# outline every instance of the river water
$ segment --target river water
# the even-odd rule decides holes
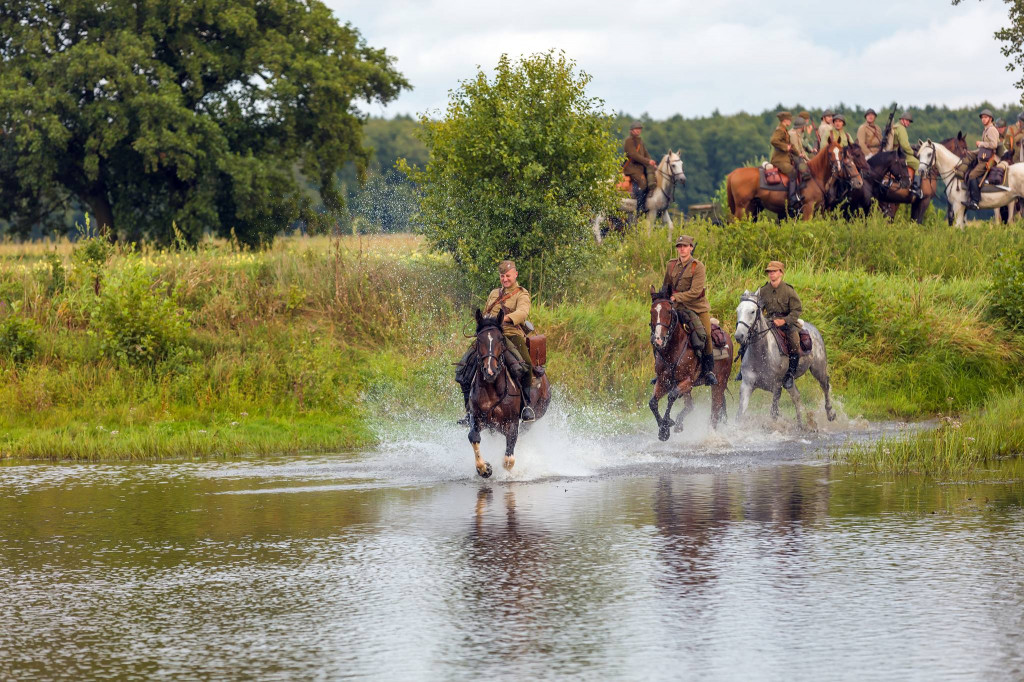
[[[940,484],[922,478],[869,475],[828,463],[821,453],[850,438],[871,438],[896,427],[848,423],[832,433],[805,435],[756,428],[717,435],[696,430],[661,444],[651,432],[603,438],[553,417],[522,438],[513,475],[500,469],[500,443],[485,438],[484,448],[497,473],[489,482],[476,478],[464,432],[446,425],[405,431],[372,452],[280,459],[134,464],[8,464],[0,467],[0,673],[2,679],[283,679],[540,679],[1024,679],[1024,468],[1019,460],[1004,461],[965,480]]]

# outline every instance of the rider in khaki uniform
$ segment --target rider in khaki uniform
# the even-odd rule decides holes
[[[840,113],[836,113],[833,117],[832,129],[829,135],[829,141],[836,140],[840,146],[844,148],[853,145],[854,141],[852,137],[845,129],[846,120],[844,115]]]
[[[648,168],[656,168],[657,164],[649,155],[641,137],[642,127],[641,121],[634,121],[630,127],[630,135],[623,141],[623,150],[627,159],[623,167],[624,174],[630,178],[633,198],[637,201],[636,212],[638,216],[646,210],[646,200],[649,190],[646,173]]]
[[[765,271],[770,280],[757,291],[762,309],[774,325],[783,328],[789,343],[789,367],[783,381],[783,387],[787,389],[792,387],[800,356],[799,326],[798,320],[802,312],[802,304],[793,287],[783,281],[784,267],[780,261],[770,261]]]
[[[858,128],[857,135],[857,141],[866,159],[880,152],[882,145],[882,131],[875,122],[877,115],[873,109],[869,108],[865,114],[865,122]]]
[[[913,116],[908,110],[900,115],[899,122],[894,124],[891,133],[891,142],[887,143],[886,149],[902,149],[908,169],[914,174],[910,193],[918,198],[924,196],[921,186],[923,179],[919,170],[920,163],[910,144],[909,135],[907,128],[913,123]]]
[[[533,368],[526,341],[526,334],[523,327],[528,318],[531,308],[531,301],[529,292],[517,282],[518,272],[512,260],[501,261],[498,267],[500,281],[502,286],[491,291],[482,310],[485,317],[496,317],[500,311],[504,311],[503,326],[503,336],[517,351],[522,362],[521,371],[515,373],[515,368],[510,367],[519,378],[523,392],[524,405],[521,416],[524,421],[532,421],[536,418],[530,403],[530,389],[533,377]],[[468,411],[468,402],[472,379],[471,373],[457,371],[456,375],[462,388]],[[458,365],[460,369],[466,367],[471,360],[476,347],[472,344]]]
[[[795,206],[802,201],[798,191],[798,178],[791,162],[791,153],[793,152],[788,130],[793,118],[789,111],[782,111],[777,114],[779,125],[774,131],[770,139],[772,149],[771,164],[775,166],[784,174],[788,176],[788,196],[790,205]]]
[[[706,272],[704,264],[691,256],[697,242],[690,236],[682,235],[676,241],[677,258],[668,261],[663,287],[669,290],[674,309],[678,312],[682,321],[688,323],[705,342],[701,354],[701,375],[698,380],[703,379],[706,385],[717,385],[717,380],[714,374],[714,362],[711,329],[710,307],[706,294]]]
[[[993,124],[993,113],[988,109],[984,109],[979,115],[984,126],[982,138],[976,142],[978,147],[977,156],[978,162],[968,175],[968,189],[969,197],[965,207],[974,210],[978,210],[978,203],[981,199],[980,184],[992,165],[998,161],[997,152],[1000,143],[998,130]]]

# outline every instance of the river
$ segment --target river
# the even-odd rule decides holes
[[[451,426],[405,431],[372,452],[274,459],[130,464],[5,464],[0,469],[0,675],[4,679],[284,679],[542,679],[1024,679],[1024,467],[1019,460],[1002,461],[962,481],[939,483],[922,478],[872,475],[829,463],[822,453],[850,438],[871,438],[896,426],[859,424],[816,435],[761,430],[683,434],[661,444],[653,432],[607,438],[553,419],[522,438],[515,473],[501,471],[498,441],[483,442],[496,473],[489,482],[476,478],[463,432]]]

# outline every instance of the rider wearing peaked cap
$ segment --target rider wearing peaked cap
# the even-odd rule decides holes
[[[757,292],[761,307],[775,326],[780,328],[785,332],[789,345],[789,367],[783,381],[783,387],[787,389],[792,388],[800,357],[799,318],[802,313],[802,304],[794,288],[783,280],[785,266],[779,261],[770,261],[765,269],[769,279]]]
[[[668,292],[674,308],[682,322],[689,324],[699,338],[703,339],[703,351],[700,347],[693,349],[700,352],[701,373],[700,377],[706,385],[717,385],[717,380],[714,374],[714,362],[711,330],[710,305],[707,298],[706,285],[706,272],[704,264],[692,256],[697,241],[691,236],[682,234],[675,242],[677,257],[667,262],[662,288]]]
[[[903,111],[900,116],[899,121],[892,126],[892,143],[886,147],[895,150],[902,150],[908,167],[914,175],[910,193],[919,199],[924,195],[921,189],[922,175],[918,171],[920,163],[910,144],[907,128],[914,120],[910,111]]]
[[[987,108],[978,113],[984,126],[981,139],[976,142],[978,149],[977,154],[978,162],[968,175],[968,200],[965,205],[968,209],[978,210],[981,197],[980,185],[992,165],[998,161],[997,153],[1000,145],[1000,135],[993,122],[994,117],[991,111]]]

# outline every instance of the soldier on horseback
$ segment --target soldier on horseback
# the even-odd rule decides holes
[[[802,198],[799,193],[798,177],[792,164],[791,157],[796,152],[791,143],[788,129],[792,121],[792,115],[787,111],[782,111],[777,114],[780,123],[771,136],[770,143],[773,149],[770,162],[784,174],[788,177],[788,193],[790,206],[795,207],[802,203]]]
[[[810,176],[810,171],[807,165],[808,156],[804,148],[804,132],[807,126],[806,120],[801,116],[796,116],[793,127],[789,132],[792,154],[792,160],[798,171],[801,177],[805,182]]]
[[[887,144],[887,149],[902,149],[907,166],[914,176],[910,193],[918,198],[923,198],[923,191],[921,187],[922,178],[919,172],[920,162],[911,146],[907,129],[913,121],[912,114],[908,111],[904,111],[900,116],[899,122],[893,125],[891,142]]]
[[[978,149],[976,153],[977,163],[968,175],[968,200],[964,205],[969,209],[978,210],[981,197],[980,185],[991,168],[998,160],[997,152],[1000,145],[999,133],[993,122],[993,113],[988,109],[984,109],[979,115],[984,126],[982,138],[976,142]]]
[[[693,350],[701,356],[701,375],[698,380],[702,379],[706,385],[717,385],[717,380],[714,374],[714,362],[711,329],[710,306],[706,294],[706,272],[704,264],[692,257],[696,243],[692,236],[682,235],[676,241],[677,258],[668,261],[662,289],[670,293],[670,298],[681,322],[687,323],[704,345]]]
[[[858,128],[857,135],[857,141],[863,152],[866,159],[881,151],[882,143],[882,131],[875,122],[877,114],[871,107],[865,112],[865,122]]]
[[[761,306],[768,318],[785,332],[789,345],[789,367],[783,381],[783,387],[788,389],[792,387],[800,357],[799,318],[802,312],[802,304],[793,287],[783,281],[784,267],[781,261],[770,261],[765,271],[769,279],[758,291],[757,295]]]
[[[634,121],[630,127],[630,135],[624,140],[623,147],[627,159],[623,166],[623,173],[631,179],[633,196],[637,203],[636,213],[638,217],[646,212],[646,200],[648,192],[648,185],[646,172],[648,167],[656,168],[657,164],[649,155],[641,138],[642,125],[641,121]]]
[[[838,113],[833,116],[832,129],[829,135],[828,141],[836,140],[841,148],[848,147],[854,143],[852,136],[844,130],[846,121],[844,114]]]
[[[514,261],[506,260],[499,264],[498,269],[501,286],[491,291],[483,309],[483,316],[495,316],[503,310],[503,335],[515,350],[506,357],[506,363],[514,377],[518,380],[522,390],[523,406],[521,417],[524,422],[534,421],[535,417],[530,393],[534,371],[527,345],[525,327],[531,308],[530,293],[517,282],[518,273]],[[457,365],[456,380],[461,386],[467,407],[467,416],[458,422],[463,425],[469,423],[468,406],[471,387],[476,368],[473,364],[475,357],[475,348],[472,344]]]
[[[808,111],[804,110],[799,113],[799,117],[804,119],[805,123],[804,127],[801,131],[802,141],[801,147],[804,153],[807,158],[813,157],[819,150],[818,140],[814,129],[812,116]]]
[[[834,112],[826,108],[822,115],[822,121],[817,130],[817,136],[819,144],[819,149],[827,145],[829,136],[833,128],[833,125],[832,127]]]

